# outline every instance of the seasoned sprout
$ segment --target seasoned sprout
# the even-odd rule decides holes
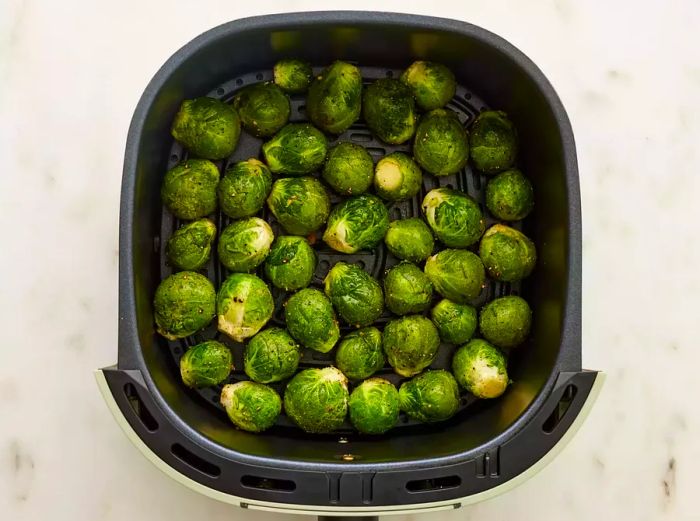
[[[528,276],[534,268],[536,261],[536,251],[535,246],[531,240],[519,231],[505,225],[495,224],[486,231],[479,246],[479,254],[490,277],[496,280],[507,282],[512,282],[520,280]]]
[[[458,303],[467,303],[479,296],[485,283],[485,275],[484,266],[478,256],[469,251],[456,249],[445,249],[427,259],[424,270],[437,292],[443,297]]]
[[[406,142],[414,135],[416,128],[416,122],[415,101],[412,94],[411,89],[396,79],[388,78],[382,78],[369,85],[366,89],[363,98],[363,115],[366,123],[374,135],[383,141],[390,144],[400,144]]]
[[[514,126],[503,111],[483,111],[475,120],[471,128],[470,140],[471,156],[474,165],[479,171],[490,174],[502,171],[512,166],[515,160],[517,149],[517,134]]]
[[[531,310],[527,302],[519,296],[505,296],[492,301],[482,308],[479,318],[479,327],[484,338],[496,346],[503,348],[510,348],[519,345],[526,339],[531,327]]]
[[[419,167],[412,158],[401,152],[394,152],[384,157],[377,163],[375,171],[374,184],[376,193],[382,198],[389,201],[399,201],[409,199],[413,197],[419,192],[422,182],[422,173]]]
[[[224,344],[214,340],[210,340],[191,347],[180,359],[180,373],[184,384],[191,388],[200,388],[218,385],[227,379],[233,367],[233,360],[231,352]]]
[[[299,178],[286,178],[278,179],[273,185],[272,190],[267,200],[268,207],[277,220],[288,234],[306,236],[317,230],[325,223],[328,218],[330,210],[330,200],[328,194],[322,184],[316,179],[312,177],[303,177]]]
[[[320,369],[313,368],[304,370],[296,374],[286,387],[284,398],[284,408],[288,417],[301,428],[305,431],[311,433],[328,433],[341,427],[347,414],[348,400],[347,378],[337,369],[331,366]]]
[[[409,377],[419,373],[435,360],[440,342],[437,329],[430,320],[420,315],[409,315],[388,322],[383,332],[383,346],[388,360],[396,373],[405,377]]]
[[[446,188],[436,188],[427,193],[422,204],[422,210],[429,225],[437,238],[450,248],[465,248],[477,242],[483,233],[485,226],[481,211],[478,204],[473,199],[462,192]]]
[[[452,370],[457,380],[462,387],[478,398],[495,398],[503,394],[509,382],[506,358],[500,350],[482,339],[474,339],[458,349],[453,357]]]
[[[444,109],[435,109],[422,117],[418,125],[414,142],[413,153],[416,160],[425,170],[437,176],[447,176],[458,172],[466,165],[469,155],[469,146],[467,133],[454,112]]]
[[[361,109],[362,76],[358,68],[346,62],[336,61],[321,72],[310,85],[307,96],[306,111],[312,123],[321,129],[332,134],[339,134],[345,131],[359,118]]]
[[[444,370],[429,370],[402,384],[399,391],[399,399],[400,409],[408,414],[412,419],[426,423],[443,421],[453,417],[459,407],[459,391],[457,383],[453,375]]]
[[[212,162],[202,159],[188,159],[178,164],[166,173],[161,188],[161,198],[163,203],[173,215],[181,219],[188,220],[197,219],[213,213],[217,205],[217,186],[219,182],[219,172],[216,166]]]
[[[497,218],[508,221],[523,220],[532,210],[534,206],[533,186],[520,170],[510,169],[499,174],[489,181],[486,191],[486,205],[490,212]]]
[[[369,378],[354,389],[349,399],[349,415],[351,423],[360,433],[371,434],[381,434],[386,432],[397,424],[399,413],[399,393],[391,382],[381,378]]]
[[[330,301],[321,291],[311,288],[306,288],[292,295],[286,303],[284,312],[286,325],[291,335],[305,347],[324,353],[330,351],[336,344],[340,336],[337,320]]]
[[[245,348],[244,355],[244,371],[251,380],[261,383],[270,383],[282,381],[290,377],[296,372],[301,356],[300,347],[289,334],[286,330],[276,327],[271,327],[260,332],[250,339]]]
[[[306,92],[312,80],[313,76],[311,66],[306,62],[296,59],[284,59],[277,62],[274,66],[273,70],[274,82],[283,90],[291,94],[300,94]]]
[[[243,381],[233,384],[227,384],[222,390],[220,401],[231,421],[240,429],[251,432],[261,432],[273,426],[281,412],[281,400],[276,391],[266,385],[250,381]]]
[[[262,151],[267,164],[273,173],[295,176],[300,176],[315,172],[323,163],[327,153],[327,142],[323,133],[308,123],[290,123],[285,126],[268,141],[262,145]]]
[[[336,351],[335,361],[338,368],[351,380],[361,380],[367,378],[383,367],[385,360],[382,348],[382,333],[375,327],[368,327],[351,332],[345,336],[340,343]]]
[[[444,342],[455,344],[461,344],[467,342],[473,335],[477,326],[477,313],[475,308],[467,304],[460,304],[447,299],[442,299],[431,311],[431,318],[438,330],[440,338]]]
[[[206,277],[195,272],[184,271],[172,275],[163,280],[156,290],[154,300],[154,313],[158,333],[170,340],[186,337],[193,334],[208,325],[214,316],[216,295],[214,287]]]
[[[317,259],[315,253],[305,238],[296,236],[282,236],[276,238],[272,245],[270,252],[264,263],[265,274],[269,281],[276,287],[288,291],[298,290],[309,285],[315,271]]]
[[[224,229],[219,238],[218,249],[219,258],[222,264],[231,271],[240,272],[250,272],[262,263],[269,254],[274,235],[269,225],[263,220],[257,217],[253,217],[235,221]]]
[[[253,216],[261,210],[272,186],[272,175],[266,165],[256,159],[251,158],[237,163],[227,169],[218,186],[218,196],[220,208],[225,214],[234,219],[239,219]]]
[[[270,291],[265,283],[255,275],[242,273],[233,273],[222,283],[217,296],[216,304],[218,319],[218,330],[238,342],[242,342],[258,333],[271,317],[274,310],[274,302]]]
[[[351,326],[362,327],[372,324],[383,313],[384,303],[382,289],[378,282],[357,265],[337,262],[329,272],[324,280],[326,293],[340,317]]]
[[[373,249],[381,242],[389,226],[389,218],[388,211],[380,199],[372,195],[365,194],[347,199],[333,208],[328,219],[327,227],[323,237],[324,242],[337,251],[345,253],[354,253],[363,249]]]
[[[274,83],[268,82],[249,85],[238,92],[233,99],[233,105],[239,114],[242,126],[248,132],[257,137],[267,137],[271,136],[281,129],[288,121],[291,109],[289,100],[280,87]]]
[[[389,269],[384,279],[384,288],[386,305],[389,310],[398,315],[405,315],[411,313],[419,313],[427,309],[430,305],[433,293],[433,285],[423,271],[414,264],[407,262],[403,262]]]
[[[417,263],[421,262],[430,256],[434,247],[434,242],[432,234],[427,225],[419,218],[411,218],[407,219],[392,221],[384,238],[386,246],[392,254],[398,258]]]
[[[322,174],[323,179],[340,195],[356,195],[365,192],[371,184],[374,175],[372,158],[364,147],[350,142],[340,142],[329,150],[328,155]]]
[[[200,269],[208,262],[211,252],[211,248],[216,236],[216,227],[213,222],[208,219],[201,219],[184,225],[174,232],[168,240],[166,246],[166,255],[170,264],[180,269],[194,271]]]
[[[415,97],[417,103],[422,109],[427,111],[443,107],[451,100],[456,91],[456,81],[454,75],[449,68],[441,64],[427,61],[414,61],[404,72],[401,76],[401,81],[410,87]]]
[[[233,153],[237,145],[240,134],[240,118],[234,109],[227,104],[215,99],[207,97],[201,97],[195,99],[183,101],[172,125],[171,134],[178,141],[191,153],[201,158],[216,160],[225,158]]]

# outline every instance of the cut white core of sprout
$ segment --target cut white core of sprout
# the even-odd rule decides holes
[[[398,189],[401,187],[403,180],[403,176],[399,164],[393,160],[381,160],[377,166],[376,175],[376,182],[378,187],[387,191],[393,191]]]

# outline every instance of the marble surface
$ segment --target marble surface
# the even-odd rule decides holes
[[[282,11],[377,7],[377,1],[206,2],[126,1],[116,2],[4,0],[0,3],[0,218],[3,228],[0,250],[0,331],[4,332],[0,360],[0,520],[40,520],[282,520],[282,515],[243,511],[196,494],[164,476],[133,447],[114,422],[97,391],[91,370],[116,361],[118,211],[122,153],[131,112],[151,75],[173,51],[200,32],[231,18]],[[700,519],[696,497],[700,479],[694,466],[700,463],[700,393],[698,331],[700,308],[699,164],[700,124],[700,4],[693,0],[663,1],[558,0],[513,2],[391,0],[380,4],[385,9],[466,19],[501,34],[528,54],[552,80],[571,116],[579,149],[584,221],[584,366],[608,371],[608,383],[590,417],[572,443],[541,473],[511,493],[463,510],[415,517],[428,521],[467,519],[581,520],[598,519],[671,520]]]

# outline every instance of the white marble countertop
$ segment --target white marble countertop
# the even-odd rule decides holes
[[[148,80],[170,54],[198,33],[229,19],[281,11],[378,7],[378,2],[301,1],[209,2],[126,1],[117,2],[6,0],[0,3],[0,209],[3,230],[0,251],[0,331],[4,332],[0,360],[0,519],[7,520],[277,520],[284,516],[244,511],[200,496],[159,473],[129,442],[110,415],[95,387],[92,370],[116,362],[118,212],[122,154],[131,113]],[[696,496],[700,481],[692,467],[700,462],[700,393],[698,331],[700,315],[700,170],[700,44],[700,4],[693,0],[595,1],[552,0],[513,2],[388,0],[381,3],[382,9],[452,17],[476,23],[509,39],[541,67],[557,89],[571,117],[578,144],[584,215],[584,366],[608,371],[608,382],[594,410],[573,442],[540,474],[507,495],[454,512],[417,516],[421,519],[585,520],[602,519],[667,520],[700,519]]]

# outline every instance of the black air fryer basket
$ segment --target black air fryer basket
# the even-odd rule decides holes
[[[526,56],[502,39],[476,26],[451,20],[389,13],[324,12],[266,16],[230,22],[202,34],[171,57],[148,85],[136,109],[128,135],[122,186],[120,226],[119,344],[117,365],[98,371],[97,378],[107,402],[129,437],[157,466],[181,482],[209,496],[244,507],[336,515],[363,515],[453,508],[493,496],[526,479],[549,461],[581,424],[602,382],[602,374],[581,369],[581,224],[577,166],[573,134],[565,110],[545,76]],[[461,84],[449,105],[467,126],[486,106],[507,111],[520,134],[519,165],[533,181],[537,208],[522,226],[538,247],[539,260],[534,274],[521,285],[491,284],[483,298],[522,293],[534,309],[531,339],[511,355],[509,370],[513,383],[501,399],[486,402],[462,397],[461,410],[451,421],[428,426],[415,424],[402,416],[399,426],[381,437],[360,436],[349,429],[330,435],[306,435],[283,418],[263,435],[235,430],[218,403],[218,389],[195,392],[180,383],[177,362],[189,345],[218,336],[215,326],[184,341],[168,342],[154,332],[152,299],[157,283],[172,272],[164,261],[163,244],[179,223],[163,210],[158,193],[164,172],[184,158],[185,151],[170,137],[169,126],[182,100],[203,95],[229,100],[240,87],[271,78],[272,64],[284,57],[300,57],[320,68],[338,58],[359,64],[366,81],[397,74],[415,59],[429,59],[448,65]],[[426,175],[422,193],[414,200],[389,206],[392,219],[419,215],[422,196],[437,185],[459,188],[483,203],[485,178],[467,167],[461,174],[440,179]],[[388,146],[374,139],[361,121],[338,138],[361,143],[376,158],[410,146]],[[381,247],[376,251],[341,256],[378,277],[395,260]],[[235,154],[219,166],[258,155],[260,142],[244,133]],[[319,266],[313,283],[318,286],[337,256],[319,246]],[[215,257],[205,271],[217,287],[227,274]],[[304,120],[304,96],[292,97],[292,120]],[[327,365],[331,357],[306,354],[301,366]],[[444,345],[434,367],[447,367],[451,353]],[[234,348],[237,369],[242,367],[240,346]],[[219,230],[229,222],[219,214]],[[398,381],[389,369],[382,376]],[[246,377],[238,370],[231,381]],[[285,295],[277,295],[278,309]]]

